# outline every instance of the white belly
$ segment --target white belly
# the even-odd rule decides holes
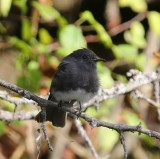
[[[82,103],[88,102],[91,98],[92,98],[97,94],[91,93],[86,93],[86,91],[81,89],[77,89],[79,90],[72,90],[65,92],[61,93],[63,92],[57,91],[59,92],[54,92],[53,95],[57,101],[62,101],[60,100],[65,101],[69,101],[73,100],[80,101]]]

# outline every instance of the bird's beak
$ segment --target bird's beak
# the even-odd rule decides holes
[[[95,58],[94,61],[97,62],[101,61],[106,62],[106,60],[101,58]]]

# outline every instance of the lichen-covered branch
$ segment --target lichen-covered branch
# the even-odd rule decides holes
[[[145,74],[141,72],[135,70],[131,70],[128,74],[131,78],[127,84],[119,84],[109,89],[100,89],[96,97],[88,102],[89,103],[85,103],[86,108],[91,105],[96,104],[105,100],[109,98],[115,97],[119,95],[128,93],[137,90],[135,89],[146,84],[153,83],[157,81],[160,81],[160,76],[158,70],[157,72],[153,72],[149,74]],[[86,121],[93,127],[105,127],[116,131],[120,133],[120,137],[125,153],[125,158],[127,158],[127,151],[126,144],[124,136],[124,132],[133,132],[131,133],[137,132],[140,134],[145,134],[151,137],[153,137],[160,140],[160,132],[155,131],[144,128],[139,124],[134,126],[130,126],[125,124],[117,124],[111,123],[94,118],[84,113],[80,113],[74,108],[69,104],[64,103],[62,107],[60,108],[74,115],[84,119]],[[5,82],[7,81],[0,80],[0,86],[1,86],[15,92],[35,104],[35,103],[42,108],[45,109],[46,106],[55,107],[57,107],[58,103],[42,98],[24,89],[12,84]],[[23,120],[34,119],[36,113],[30,112],[16,112],[14,113],[1,110],[0,111],[0,120],[10,121],[15,120]],[[18,103],[14,98],[10,96],[6,93],[6,95],[0,92],[0,98],[16,104]],[[143,96],[138,91],[138,97],[142,98],[148,101],[153,104],[157,107],[159,107],[159,105],[148,99]],[[94,150],[94,152],[96,157],[94,158],[98,157],[98,156]],[[23,100],[21,99],[22,101],[19,103],[23,103]]]

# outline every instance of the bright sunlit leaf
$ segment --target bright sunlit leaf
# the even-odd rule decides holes
[[[124,37],[127,42],[132,44],[138,47],[139,48],[144,48],[146,45],[145,35],[145,31],[143,25],[139,22],[136,22],[132,23],[130,30],[129,30],[124,33]]]
[[[12,1],[13,0],[0,0],[0,15],[5,16],[3,17],[7,17],[9,13],[11,7]]]
[[[124,111],[123,118],[124,116],[125,122],[129,125],[138,125],[141,121],[142,126],[145,127],[146,127],[145,122],[144,124],[143,120],[140,119],[136,113],[128,111]]]
[[[42,28],[39,30],[39,36],[40,42],[42,42],[44,44],[50,44],[52,40],[52,38],[48,31],[46,29]]]
[[[0,122],[0,136],[4,133],[5,129],[5,124],[6,126],[5,122],[1,121]]]
[[[94,30],[96,31],[98,36],[100,40],[104,45],[104,46],[109,47],[111,47],[113,43],[112,44],[112,40],[108,33],[106,31],[104,27],[97,21],[95,19],[90,11],[86,11],[82,13],[81,13],[80,17],[82,21],[88,21]]]
[[[104,151],[108,150],[108,151],[112,150],[112,149],[118,140],[119,138],[119,134],[115,131],[109,129],[103,128],[101,127],[98,132],[98,136],[99,146],[103,149],[101,150],[106,150]]]
[[[137,58],[138,52],[138,51],[137,47],[133,46],[134,45],[125,44],[122,44],[114,46],[114,52],[117,59],[124,60],[130,63],[131,62],[135,62]]]
[[[25,15],[28,9],[27,6],[27,1],[29,0],[13,0],[13,4],[18,7],[21,11],[22,14]]]
[[[113,86],[114,82],[114,81],[111,75],[111,71],[105,66],[100,63],[98,63],[97,66],[99,77],[100,85],[104,88],[110,87]]]
[[[39,12],[43,19],[44,18],[46,20],[51,21],[56,20],[59,25],[60,26],[62,27],[63,26],[67,24],[67,23],[66,19],[62,16],[61,15],[56,9],[50,6],[45,5],[41,3],[34,1],[33,0],[32,4]]]
[[[145,54],[141,54],[139,55],[138,56],[138,57],[135,64],[136,64],[137,68],[141,70],[144,70],[146,61],[146,57]]]
[[[148,19],[149,25],[152,31],[156,32],[160,37],[160,13],[155,11],[150,11],[148,14]]]
[[[81,48],[85,48],[87,46],[86,41],[84,37],[80,28],[73,25],[68,25],[64,27],[60,30],[59,35],[59,39],[61,47],[58,52],[63,54],[66,55],[71,52],[77,49]]]
[[[130,7],[133,11],[138,12],[143,12],[147,10],[147,2],[144,0],[119,0],[119,5],[122,7]]]
[[[22,31],[21,32],[23,41],[24,40],[29,40],[32,36],[31,27],[30,20],[29,20],[25,18],[23,18],[22,21]]]

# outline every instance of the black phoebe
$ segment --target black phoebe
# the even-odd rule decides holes
[[[50,94],[48,100],[50,100],[60,102],[66,102],[77,101],[81,104],[80,105],[88,101],[96,95],[99,88],[99,82],[97,74],[96,66],[96,62],[100,61],[104,61],[104,59],[102,59],[98,58],[94,52],[88,49],[84,48],[83,49],[79,49],[75,51],[66,57],[65,57],[61,63],[58,67],[58,69],[52,81],[50,89]],[[59,108],[52,107],[52,108],[48,106],[46,109],[46,120],[51,121],[53,125],[59,127],[63,127],[65,124],[67,113],[63,110]],[[40,112],[36,117],[37,121],[41,122]]]

